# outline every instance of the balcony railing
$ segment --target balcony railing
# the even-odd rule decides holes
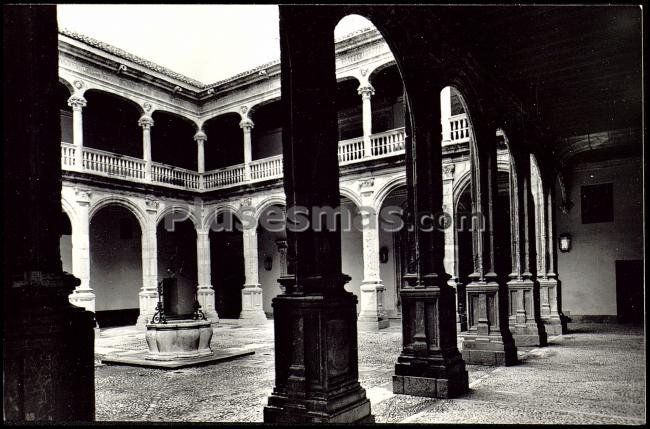
[[[281,178],[283,174],[283,160],[281,155],[255,160],[247,165],[243,164],[235,165],[213,170],[203,173],[155,162],[151,163],[149,173],[147,169],[147,164],[144,160],[86,147],[82,148],[82,166],[77,165],[79,147],[63,142],[61,146],[61,164],[63,170],[80,171],[106,177],[116,177],[136,182],[157,184],[161,186],[198,191],[208,191]],[[366,147],[366,140],[362,137],[340,141],[338,151],[339,165],[345,165],[404,154],[405,144],[405,132],[403,127],[387,131],[373,134],[369,137],[369,148]],[[450,117],[450,136],[444,136],[444,144],[469,142],[470,131],[465,114]]]

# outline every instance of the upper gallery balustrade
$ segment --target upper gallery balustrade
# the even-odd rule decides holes
[[[141,159],[82,146],[82,157],[75,152],[80,148],[70,143],[61,142],[61,163],[63,171],[77,171],[105,177],[112,177],[140,183],[151,183],[166,187],[196,191],[209,191],[280,178],[283,176],[282,155],[278,155],[254,160],[249,163],[238,164],[201,173],[186,169],[155,162],[151,163],[150,172],[146,162]],[[373,134],[369,138],[369,147],[363,137],[344,140],[339,142],[338,155],[340,165],[346,165],[404,154],[404,127]],[[443,145],[463,143],[469,141],[470,131],[465,114],[450,116],[450,127],[447,135],[443,136]],[[81,165],[76,164],[81,160]]]

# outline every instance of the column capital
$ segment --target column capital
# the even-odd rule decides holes
[[[207,141],[207,137],[206,133],[202,130],[198,130],[193,137],[194,140],[198,143]]]
[[[154,121],[151,116],[145,115],[143,115],[138,121],[138,125],[142,127],[143,129],[147,130],[154,126]]]
[[[241,120],[239,124],[240,128],[241,128],[245,131],[254,128],[254,124],[252,120],[250,118],[246,117]]]
[[[87,106],[87,102],[85,98],[81,95],[77,94],[73,94],[73,95],[69,97],[67,102],[68,106],[72,107],[74,111],[81,111],[83,107]]]
[[[373,86],[369,83],[365,84],[363,84],[359,86],[357,90],[358,94],[362,96],[362,98],[369,98],[375,94],[375,90]]]
[[[455,164],[451,163],[450,164],[446,164],[442,166],[443,174],[443,180],[454,180]]]

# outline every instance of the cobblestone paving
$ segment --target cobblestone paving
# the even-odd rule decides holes
[[[513,367],[485,367],[468,365],[470,392],[461,398],[444,400],[392,394],[392,373],[395,360],[401,349],[401,330],[398,321],[393,321],[390,328],[377,333],[364,333],[359,335],[359,366],[360,382],[367,392],[377,422],[440,423],[555,423],[645,424],[645,364],[643,332],[641,328],[618,325],[588,324],[570,325],[570,334],[551,338],[550,345],[544,348],[519,348],[521,364]],[[129,327],[102,330],[96,340],[96,414],[99,421],[261,422],[263,409],[274,383],[273,322],[257,327],[238,326],[234,321],[227,321],[215,329],[213,348],[242,348],[256,351],[253,355],[213,365],[176,370],[167,370],[98,364],[102,355],[109,353],[127,353],[147,349],[143,333]]]

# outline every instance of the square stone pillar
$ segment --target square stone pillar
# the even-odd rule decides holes
[[[92,313],[70,304],[68,296],[81,281],[62,271],[60,252],[61,173],[59,101],[57,97],[58,73],[58,39],[56,5],[4,5],[3,10],[3,141],[4,204],[7,209],[3,214],[3,419],[5,423],[42,422],[90,422],[95,420],[94,364],[94,322]]]
[[[408,263],[406,269],[405,282],[400,291],[402,311],[402,333],[403,347],[395,365],[393,380],[393,393],[442,398],[450,398],[460,396],[468,391],[468,376],[463,359],[457,348],[456,316],[454,291],[448,283],[449,277],[444,268],[444,230],[445,218],[442,213],[443,201],[441,133],[439,94],[442,88],[432,85],[421,90],[417,97],[406,99],[405,143],[406,151],[407,201],[407,241]],[[436,81],[435,76],[429,76],[429,81]],[[417,126],[412,126],[412,119]]]
[[[472,199],[472,228],[474,271],[470,276],[470,282],[466,287],[468,326],[468,331],[463,334],[463,347],[462,354],[465,361],[470,364],[493,365],[512,365],[518,362],[517,351],[509,327],[508,310],[509,306],[506,279],[498,277],[495,268],[494,240],[500,228],[508,227],[508,220],[495,219],[494,203],[497,195],[497,162],[495,128],[475,117],[473,123],[472,138],[470,142],[470,152]]]
[[[512,251],[512,272],[508,284],[510,305],[509,320],[510,329],[516,344],[522,346],[540,345],[547,346],[547,336],[540,316],[539,295],[539,287],[535,281],[536,264],[535,259],[535,250],[536,244],[534,222],[535,216],[534,204],[530,186],[531,177],[530,160],[529,154],[520,154],[511,148],[510,189],[510,200]]]
[[[264,411],[264,422],[269,423],[343,423],[372,421],[370,403],[358,381],[356,297],[343,288],[349,277],[341,274],[341,248],[340,221],[332,228],[299,227],[298,212],[310,219],[312,214],[322,208],[334,209],[340,205],[337,128],[335,60],[333,30],[335,21],[328,11],[307,6],[280,6],[281,77],[282,81],[284,187],[287,200],[287,275],[279,279],[286,289],[273,300],[275,336],[275,385]]]

